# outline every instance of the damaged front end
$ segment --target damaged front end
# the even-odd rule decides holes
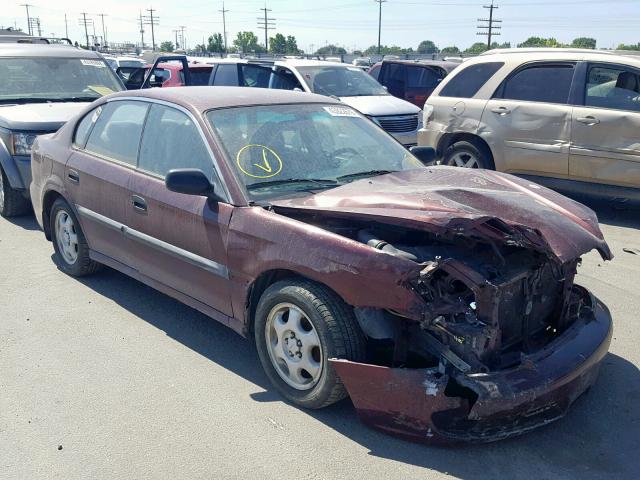
[[[504,242],[496,242],[488,237],[445,235],[436,236],[403,228],[380,225],[359,230],[355,236],[359,241],[388,254],[419,263],[419,273],[406,285],[425,301],[420,320],[404,318],[399,312],[369,308],[355,308],[356,316],[369,341],[368,364],[331,359],[364,423],[412,440],[433,443],[463,441],[486,442],[514,436],[562,417],[571,405],[595,380],[599,363],[608,350],[611,334],[611,318],[608,310],[585,289],[573,284],[579,259],[562,262],[548,253],[517,240],[518,233],[495,220],[481,228],[503,233]]]

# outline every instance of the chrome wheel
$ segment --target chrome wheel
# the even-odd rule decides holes
[[[72,265],[77,261],[79,252],[78,237],[76,229],[72,218],[66,211],[61,210],[57,212],[55,220],[55,231],[57,246],[62,258],[67,264]]]
[[[465,151],[461,151],[453,154],[450,158],[448,163],[450,166],[454,166],[468,168],[480,168],[478,160],[475,155]]]
[[[314,326],[301,309],[291,303],[282,303],[273,307],[268,315],[265,328],[266,345],[271,362],[279,376],[290,386],[298,390],[309,390],[317,384],[322,374],[323,356],[322,348],[318,334]]]

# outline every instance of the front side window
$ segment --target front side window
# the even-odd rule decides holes
[[[536,65],[524,68],[506,80],[501,97],[505,99],[524,101],[564,104],[568,102],[575,66],[571,64],[565,64],[563,65]]]
[[[313,93],[329,96],[345,97],[356,96],[371,96],[388,95],[388,93],[379,83],[368,74],[356,67],[324,66],[317,67],[299,67],[298,70]]]
[[[220,64],[217,68],[214,80],[213,85],[218,86],[238,86],[238,69],[236,64]]]
[[[90,59],[46,57],[40,58],[32,57],[18,58],[6,57],[0,59],[0,103],[63,101],[92,101],[105,95],[122,90],[122,86],[111,68],[101,59]]]
[[[183,168],[196,168],[202,170],[210,180],[214,181],[214,169],[211,157],[197,127],[188,115],[176,109],[161,105],[152,105],[146,122],[142,139],[138,164],[138,168],[157,175],[164,177],[169,170]]]
[[[99,115],[91,132],[85,148],[89,152],[135,166],[143,127],[148,107],[148,103],[140,102],[115,101],[107,104]]]
[[[382,68],[378,65],[376,65],[371,68],[368,73],[375,79],[378,80],[381,69]]]
[[[250,198],[256,199],[272,197],[311,188],[331,188],[353,180],[386,172],[419,168],[423,165],[402,146],[369,120],[351,108],[343,105],[305,104],[229,108],[207,112],[207,118],[241,184],[245,187]]]
[[[505,63],[499,62],[488,62],[486,63],[480,63],[468,66],[459,70],[457,74],[454,74],[440,92],[439,97],[473,98],[480,89]]]
[[[611,66],[591,66],[588,71],[585,98],[585,105],[588,106],[621,110],[640,111],[640,75],[634,71],[628,70],[623,67]]]

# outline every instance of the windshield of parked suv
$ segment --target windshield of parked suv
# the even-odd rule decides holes
[[[361,69],[356,67],[326,66],[320,66],[316,67],[303,67],[297,68],[312,92],[319,94],[330,96],[344,97],[357,96],[369,96],[388,95],[388,92],[372,77]]]
[[[111,68],[101,59],[60,58],[54,57],[33,58],[0,58],[0,102],[57,101],[91,101],[107,94],[123,90]]]
[[[298,191],[312,191],[330,188],[355,180],[395,171],[419,168],[423,166],[413,155],[368,119],[349,107],[341,105],[296,104],[231,108],[209,111],[207,117],[238,177],[252,199],[272,197]]]

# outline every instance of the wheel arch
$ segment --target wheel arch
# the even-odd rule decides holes
[[[489,144],[480,136],[475,134],[463,132],[458,132],[454,133],[447,133],[443,135],[439,141],[437,148],[438,157],[443,157],[447,149],[452,145],[460,141],[466,141],[475,145],[487,153],[495,166],[495,158]]]
[[[0,137],[0,166],[4,172],[9,182],[9,184],[13,189],[24,190],[25,188],[23,181],[21,177],[15,160],[9,151],[3,140]]]
[[[48,189],[43,196],[42,205],[42,224],[45,236],[47,240],[51,241],[50,215],[52,207],[55,202],[58,198],[61,198],[67,202],[70,206],[77,218],[78,217],[77,213],[73,205],[65,198],[63,194],[58,191],[54,189]]]

